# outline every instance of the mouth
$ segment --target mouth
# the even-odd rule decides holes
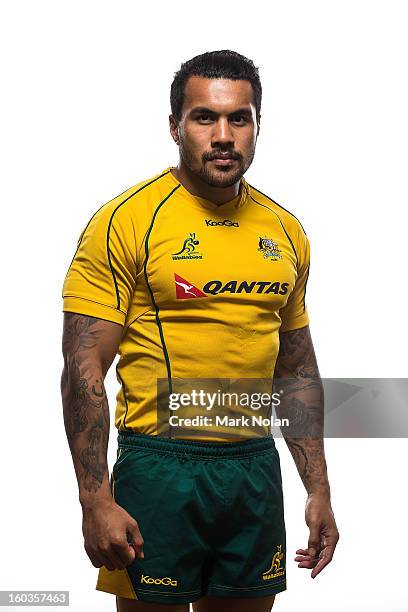
[[[230,166],[234,164],[236,160],[229,154],[219,154],[219,155],[211,160],[209,160],[215,164],[215,165],[220,166]]]

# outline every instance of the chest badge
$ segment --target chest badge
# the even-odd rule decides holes
[[[258,245],[258,251],[262,253],[264,258],[271,261],[277,261],[282,259],[282,255],[277,243],[273,241],[273,239],[265,237],[260,237]]]
[[[186,239],[184,241],[182,246],[180,250],[172,254],[172,260],[201,259],[203,258],[203,254],[199,252],[196,248],[199,244],[199,240],[197,240],[195,232],[190,232]]]

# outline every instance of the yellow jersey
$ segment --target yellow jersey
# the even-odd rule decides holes
[[[131,430],[150,435],[158,435],[157,380],[200,379],[272,379],[279,348],[279,330],[286,331],[307,326],[309,321],[305,298],[310,256],[309,241],[299,219],[241,177],[238,196],[221,205],[191,194],[175,177],[170,166],[160,173],[133,186],[98,209],[80,234],[75,253],[66,275],[62,292],[64,311],[88,315],[117,323],[123,327],[116,373],[120,386],[116,398],[115,424],[119,431]],[[249,430],[234,436],[221,427],[193,435],[203,440],[230,440],[252,435]]]

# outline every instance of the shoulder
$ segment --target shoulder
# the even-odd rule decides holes
[[[163,188],[166,189],[161,179],[167,175],[168,169],[138,182],[133,185],[100,206],[92,215],[82,233],[93,230],[97,228],[109,231],[114,226],[120,226],[127,227],[129,231],[132,225],[138,224],[144,217],[150,218],[152,205],[160,198]]]
[[[278,203],[271,197],[256,187],[248,183],[250,197],[257,203],[269,209],[277,215],[286,229],[291,233],[293,232],[301,236],[306,236],[306,232],[301,222],[290,210]]]
[[[131,211],[136,202],[141,204],[153,198],[154,199],[161,191],[162,184],[161,179],[167,175],[168,171],[166,171],[156,174],[133,185],[101,206],[96,212],[95,214],[100,214],[101,216],[110,215],[116,215],[120,210],[122,215],[126,211]]]

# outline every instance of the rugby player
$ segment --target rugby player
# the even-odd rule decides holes
[[[244,428],[198,428],[178,435],[160,417],[157,380],[164,380],[171,392],[176,381],[187,379],[290,379],[290,405],[310,412],[321,426],[323,419],[323,392],[310,332],[305,298],[310,256],[309,241],[300,220],[243,177],[253,160],[260,127],[262,89],[258,70],[251,60],[232,50],[205,53],[184,63],[174,77],[171,88],[170,134],[179,149],[178,165],[168,167],[126,190],[97,210],[81,232],[63,287],[63,370],[61,384],[65,427],[79,486],[85,550],[99,572],[96,589],[114,594],[119,612],[163,611],[186,612],[192,602],[194,612],[266,612],[272,608],[276,594],[286,589],[287,556],[280,463],[272,434]],[[283,433],[307,493],[305,517],[309,530],[307,546],[296,551],[295,561],[315,578],[331,560],[339,536],[332,510],[322,436],[296,437]],[[117,353],[118,389],[115,422],[118,432],[117,459],[109,476],[107,458],[110,418],[104,379]]]

